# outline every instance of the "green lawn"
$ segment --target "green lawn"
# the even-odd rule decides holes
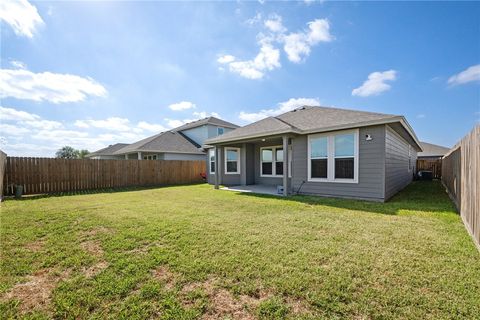
[[[480,256],[439,182],[416,182],[386,204],[299,196],[284,198],[212,190],[212,186],[200,185],[37,198],[4,201],[1,208],[1,247],[0,316],[4,318],[92,318],[233,319],[278,319],[282,318],[313,319],[323,318],[378,319],[400,318],[405,319],[480,318]]]

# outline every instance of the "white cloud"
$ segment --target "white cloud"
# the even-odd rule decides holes
[[[74,125],[80,128],[89,128],[91,127],[114,131],[127,131],[131,130],[128,119],[124,118],[115,117],[111,117],[103,120],[94,120],[90,119],[86,120],[76,120]]]
[[[25,99],[37,101],[49,101],[55,103],[74,102],[83,101],[88,95],[104,97],[107,93],[105,88],[94,80],[88,77],[84,78],[76,75],[52,73],[50,72],[36,73],[23,69],[0,69],[0,98],[11,97],[19,99]]]
[[[290,33],[283,38],[285,51],[289,60],[295,63],[300,63],[311,53],[311,47],[321,42],[330,42],[333,38],[329,32],[330,26],[327,19],[317,19],[308,23],[308,30],[302,32]]]
[[[44,23],[35,6],[31,5],[27,0],[2,0],[0,3],[0,19],[11,26],[17,36],[24,36],[32,38],[38,27],[42,26]]]
[[[25,69],[27,68],[26,64],[20,61],[15,60],[11,60],[10,63],[12,66],[13,67],[19,69]]]
[[[24,125],[31,127],[39,129],[49,130],[65,128],[61,122],[49,120],[32,120],[30,121],[22,121],[18,123]]]
[[[206,118],[210,116],[216,117],[217,118],[221,118],[219,114],[215,112],[210,112],[210,113],[203,111],[201,112],[193,112],[193,114],[197,119],[201,119]]]
[[[221,117],[218,113],[214,112],[210,112],[210,113],[203,111],[199,112],[193,112],[193,117],[189,119],[173,119],[167,118],[163,119],[167,122],[167,126],[170,128],[175,128],[183,125],[190,122],[205,118],[211,116],[213,116],[221,119]]]
[[[266,70],[270,71],[281,66],[280,61],[280,54],[279,50],[274,48],[268,44],[263,44],[260,49],[260,51],[255,58],[251,60],[241,61],[236,61],[229,63],[229,68],[231,72],[236,73],[243,77],[250,79],[259,79],[263,78]]]
[[[265,73],[281,67],[280,58],[280,50],[275,47],[276,43],[282,45],[286,53],[289,60],[295,63],[301,63],[310,53],[311,47],[321,42],[328,42],[333,40],[333,36],[330,33],[330,25],[328,19],[317,19],[308,23],[308,29],[300,32],[286,34],[287,28],[283,25],[281,15],[273,14],[264,21],[264,27],[269,33],[265,34],[261,32],[257,35],[257,41],[260,47],[260,51],[255,58],[248,60],[239,60],[232,55],[223,55],[218,58],[217,62],[223,65],[228,65],[230,71],[248,79],[260,79],[264,77]],[[262,17],[257,15],[253,21]],[[219,67],[222,72],[225,68]]]
[[[388,84],[384,82],[388,81],[392,81],[396,80],[396,70],[389,70],[382,72],[374,72],[369,75],[367,80],[359,87],[353,90],[352,93],[353,96],[357,96],[366,97],[379,94],[383,92],[387,91],[392,87]]]
[[[421,119],[426,118],[426,115],[424,114],[418,114],[416,117],[416,118]]]
[[[265,20],[264,23],[265,27],[271,31],[271,32],[278,33],[282,33],[286,31],[287,29],[283,26],[282,21],[282,17],[276,14],[273,14],[273,15],[268,18],[270,19]]]
[[[183,120],[173,119],[165,118],[165,120],[167,123],[168,127],[173,128],[179,127],[180,126],[188,122],[190,122],[190,120]]]
[[[304,106],[318,106],[321,104],[317,98],[292,98],[287,101],[279,103],[276,108],[268,109],[263,109],[258,112],[254,113],[240,112],[239,117],[242,120],[249,122],[254,122],[270,116],[275,116],[292,110],[299,107]]]
[[[9,120],[12,121],[33,121],[41,118],[40,117],[40,116],[23,111],[5,107],[0,106],[0,120],[5,121]]]
[[[152,124],[144,121],[140,121],[137,125],[138,128],[143,129],[147,131],[156,132],[160,132],[167,131],[167,128],[162,125],[158,124]]]
[[[258,23],[262,20],[262,14],[258,12],[257,12],[255,16],[251,18],[246,20],[245,23],[246,24],[252,26]]]
[[[472,66],[461,72],[452,76],[448,79],[448,84],[451,85],[457,85],[464,84],[470,82],[476,81],[480,81],[480,64],[479,64]]]
[[[187,101],[180,101],[182,102],[175,103],[168,106],[171,110],[178,111],[190,109],[196,108],[196,105],[191,102]]]
[[[234,61],[235,59],[235,57],[231,55],[223,55],[225,56],[220,56],[217,60],[218,63],[222,64],[226,64]]]
[[[17,136],[26,134],[30,132],[30,130],[26,128],[21,127],[14,125],[2,123],[0,123],[0,134],[3,136],[9,136],[9,135],[13,136]]]

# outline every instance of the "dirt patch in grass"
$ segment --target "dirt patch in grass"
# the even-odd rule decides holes
[[[34,274],[27,276],[27,281],[25,282],[16,284],[15,286],[5,293],[1,300],[3,301],[15,299],[21,301],[18,307],[19,312],[22,314],[33,311],[40,311],[49,312],[51,304],[51,295],[58,282],[68,277],[70,273],[68,270],[56,274],[53,270],[48,269],[44,269],[34,273]]]
[[[99,242],[98,241],[88,240],[89,241],[85,241],[80,244],[81,248],[90,254],[96,257],[103,257],[104,252]]]
[[[167,266],[161,266],[152,271],[152,276],[156,279],[161,281],[165,283],[165,285],[166,289],[170,290],[174,288],[177,280],[178,276],[172,272],[171,272]]]
[[[85,268],[82,270],[85,277],[90,278],[95,276],[105,269],[109,266],[108,262],[104,261],[101,261],[88,268]]]
[[[218,280],[214,278],[209,278],[208,280],[201,282],[188,283],[182,288],[181,292],[184,296],[193,291],[198,290],[202,290],[207,296],[210,302],[210,306],[207,311],[201,318],[205,320],[221,319],[226,318],[230,319],[245,320],[256,319],[252,312],[263,300],[271,296],[271,294],[264,291],[259,291],[259,294],[255,297],[244,295],[236,297],[229,291],[223,288],[217,287]],[[191,305],[190,301],[184,299],[184,305],[187,306]]]
[[[43,249],[45,245],[45,240],[41,239],[39,239],[32,242],[26,244],[25,247],[28,250],[33,252],[37,252]]]
[[[94,237],[100,234],[110,234],[114,233],[114,231],[113,229],[102,226],[99,226],[86,231],[83,231],[81,235],[84,237]]]

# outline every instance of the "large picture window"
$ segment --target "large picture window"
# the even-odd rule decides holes
[[[215,149],[209,149],[209,166],[210,174],[215,174]]]
[[[310,177],[313,179],[327,179],[328,175],[328,137],[318,137],[310,139],[310,169]]]
[[[240,149],[238,148],[226,147],[225,150],[225,174],[239,174],[240,172]]]
[[[354,179],[354,163],[355,151],[354,142],[355,136],[352,132],[347,134],[334,135],[335,165],[335,179]]]
[[[350,130],[346,131],[336,132],[325,134],[313,134],[308,137],[308,180],[312,181],[335,182],[358,183],[358,130]]]
[[[262,147],[260,150],[260,156],[261,176],[266,176],[279,177],[283,176],[283,163],[284,159],[283,148],[280,146],[273,146],[269,147]]]

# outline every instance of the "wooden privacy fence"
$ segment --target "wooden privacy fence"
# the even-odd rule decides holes
[[[466,136],[443,158],[442,165],[442,181],[455,204],[467,229],[472,236],[480,251],[480,126],[478,125]]]
[[[425,170],[432,171],[432,177],[436,179],[440,179],[442,175],[442,160],[440,159],[430,159],[432,160],[426,159],[417,159],[417,164],[416,169],[417,167],[417,172],[420,171]]]
[[[96,189],[141,186],[168,185],[194,183],[203,181],[201,173],[206,171],[205,161],[161,160],[107,160],[73,159],[36,158],[14,157],[7,157],[6,166],[6,173],[4,179],[4,195],[14,195],[18,185],[23,186],[23,194],[36,194],[62,192]]]
[[[3,152],[0,149],[0,201],[4,200],[3,199],[3,189],[4,191],[3,179],[5,172],[5,168],[7,160],[7,155]]]

